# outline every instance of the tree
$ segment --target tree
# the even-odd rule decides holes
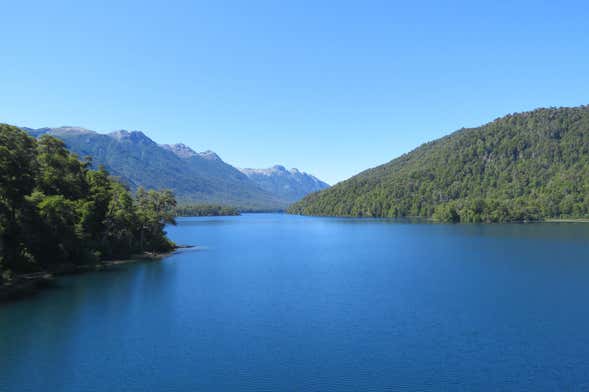
[[[14,268],[22,261],[28,261],[29,256],[23,246],[23,240],[25,236],[19,223],[26,208],[25,196],[31,193],[35,184],[35,174],[37,165],[36,156],[36,147],[34,139],[14,127],[0,123],[0,272],[5,267]]]
[[[136,228],[140,227],[133,199],[128,190],[121,183],[113,182],[111,186],[111,196],[104,222],[106,242],[110,248],[105,249],[105,254],[113,257],[127,257],[133,252],[141,250],[135,236]]]
[[[139,188],[136,193],[137,207],[137,215],[139,220],[140,230],[140,246],[141,250],[162,251],[170,248],[169,241],[165,238],[163,230],[166,224],[176,224],[175,219],[175,215],[176,201],[173,194],[170,190],[156,191],[152,190],[146,191],[142,188]]]
[[[38,178],[36,183],[38,190],[47,195],[61,195],[70,200],[79,199],[87,195],[89,186],[86,176],[87,168],[87,164],[79,161],[75,155],[69,153],[66,148],[64,143],[60,140],[44,134],[38,141],[38,153],[37,158],[39,165]]]
[[[165,236],[164,228],[166,224],[174,224],[175,198],[170,191],[140,191],[136,203],[128,189],[110,177],[106,169],[90,170],[91,161],[80,162],[76,156],[68,152],[63,142],[45,135],[37,142],[15,127],[0,124],[0,278],[10,275],[10,270],[17,272],[48,270],[52,271],[85,263],[94,263],[107,257],[127,257],[146,248],[152,251],[168,251],[174,246]]]

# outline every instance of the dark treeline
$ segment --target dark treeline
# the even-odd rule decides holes
[[[478,128],[464,129],[420,147],[388,163],[361,173],[327,190],[312,194],[291,207],[289,211],[297,214],[384,217],[427,217],[446,222],[501,222],[535,220],[550,218],[589,218],[589,105],[575,108],[539,109],[531,112],[509,115]]]
[[[176,216],[233,216],[240,215],[239,210],[233,207],[228,206],[214,205],[203,204],[201,205],[184,205],[176,207]]]
[[[81,265],[92,264],[104,259],[123,258],[146,251],[159,252],[171,250],[174,246],[165,236],[164,225],[174,222],[175,197],[170,191],[146,191],[140,188],[134,197],[124,186],[110,177],[104,169],[90,170],[89,160],[82,162],[67,150],[63,142],[50,136],[44,136],[36,140],[17,128],[9,125],[0,124],[0,280],[10,280],[13,274],[43,271],[56,271]]]

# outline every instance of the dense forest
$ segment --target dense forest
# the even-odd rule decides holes
[[[36,140],[16,127],[0,124],[0,283],[10,281],[15,274],[42,271],[57,271],[82,265],[94,264],[103,259],[123,258],[145,251],[160,252],[172,249],[174,245],[165,237],[164,226],[174,222],[175,200],[172,192],[138,189],[134,197],[123,185],[112,179],[104,169],[90,170],[90,160],[81,161],[67,150],[63,142],[51,136],[43,136]]]
[[[537,220],[549,218],[589,218],[589,105],[575,108],[560,108],[540,109],[529,112],[509,115],[477,128],[463,129],[443,138],[426,144],[386,164],[363,172],[329,189],[312,194],[290,207],[289,212],[297,214],[347,216],[390,217],[425,217],[447,222],[499,222]]]
[[[233,216],[240,215],[239,210],[233,207],[228,206],[216,205],[183,205],[176,208],[176,215],[179,216]]]

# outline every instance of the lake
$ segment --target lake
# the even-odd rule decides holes
[[[33,297],[0,305],[0,391],[319,391],[560,390],[589,390],[589,224],[553,223],[497,225],[450,225],[354,219],[300,217],[278,214],[249,214],[237,217],[183,218],[167,232],[176,243],[199,246],[179,252],[159,262],[143,262],[119,266],[109,271],[59,278],[54,286]]]

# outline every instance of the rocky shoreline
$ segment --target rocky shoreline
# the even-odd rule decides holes
[[[9,281],[0,283],[0,302],[26,297],[37,293],[42,289],[50,286],[57,276],[69,275],[94,271],[102,271],[114,266],[139,262],[144,261],[158,261],[166,257],[171,255],[180,249],[194,248],[192,246],[178,245],[173,250],[166,252],[147,252],[132,255],[128,258],[112,260],[105,260],[96,264],[88,265],[61,265],[58,269],[49,272],[45,271],[27,274],[14,275]]]

